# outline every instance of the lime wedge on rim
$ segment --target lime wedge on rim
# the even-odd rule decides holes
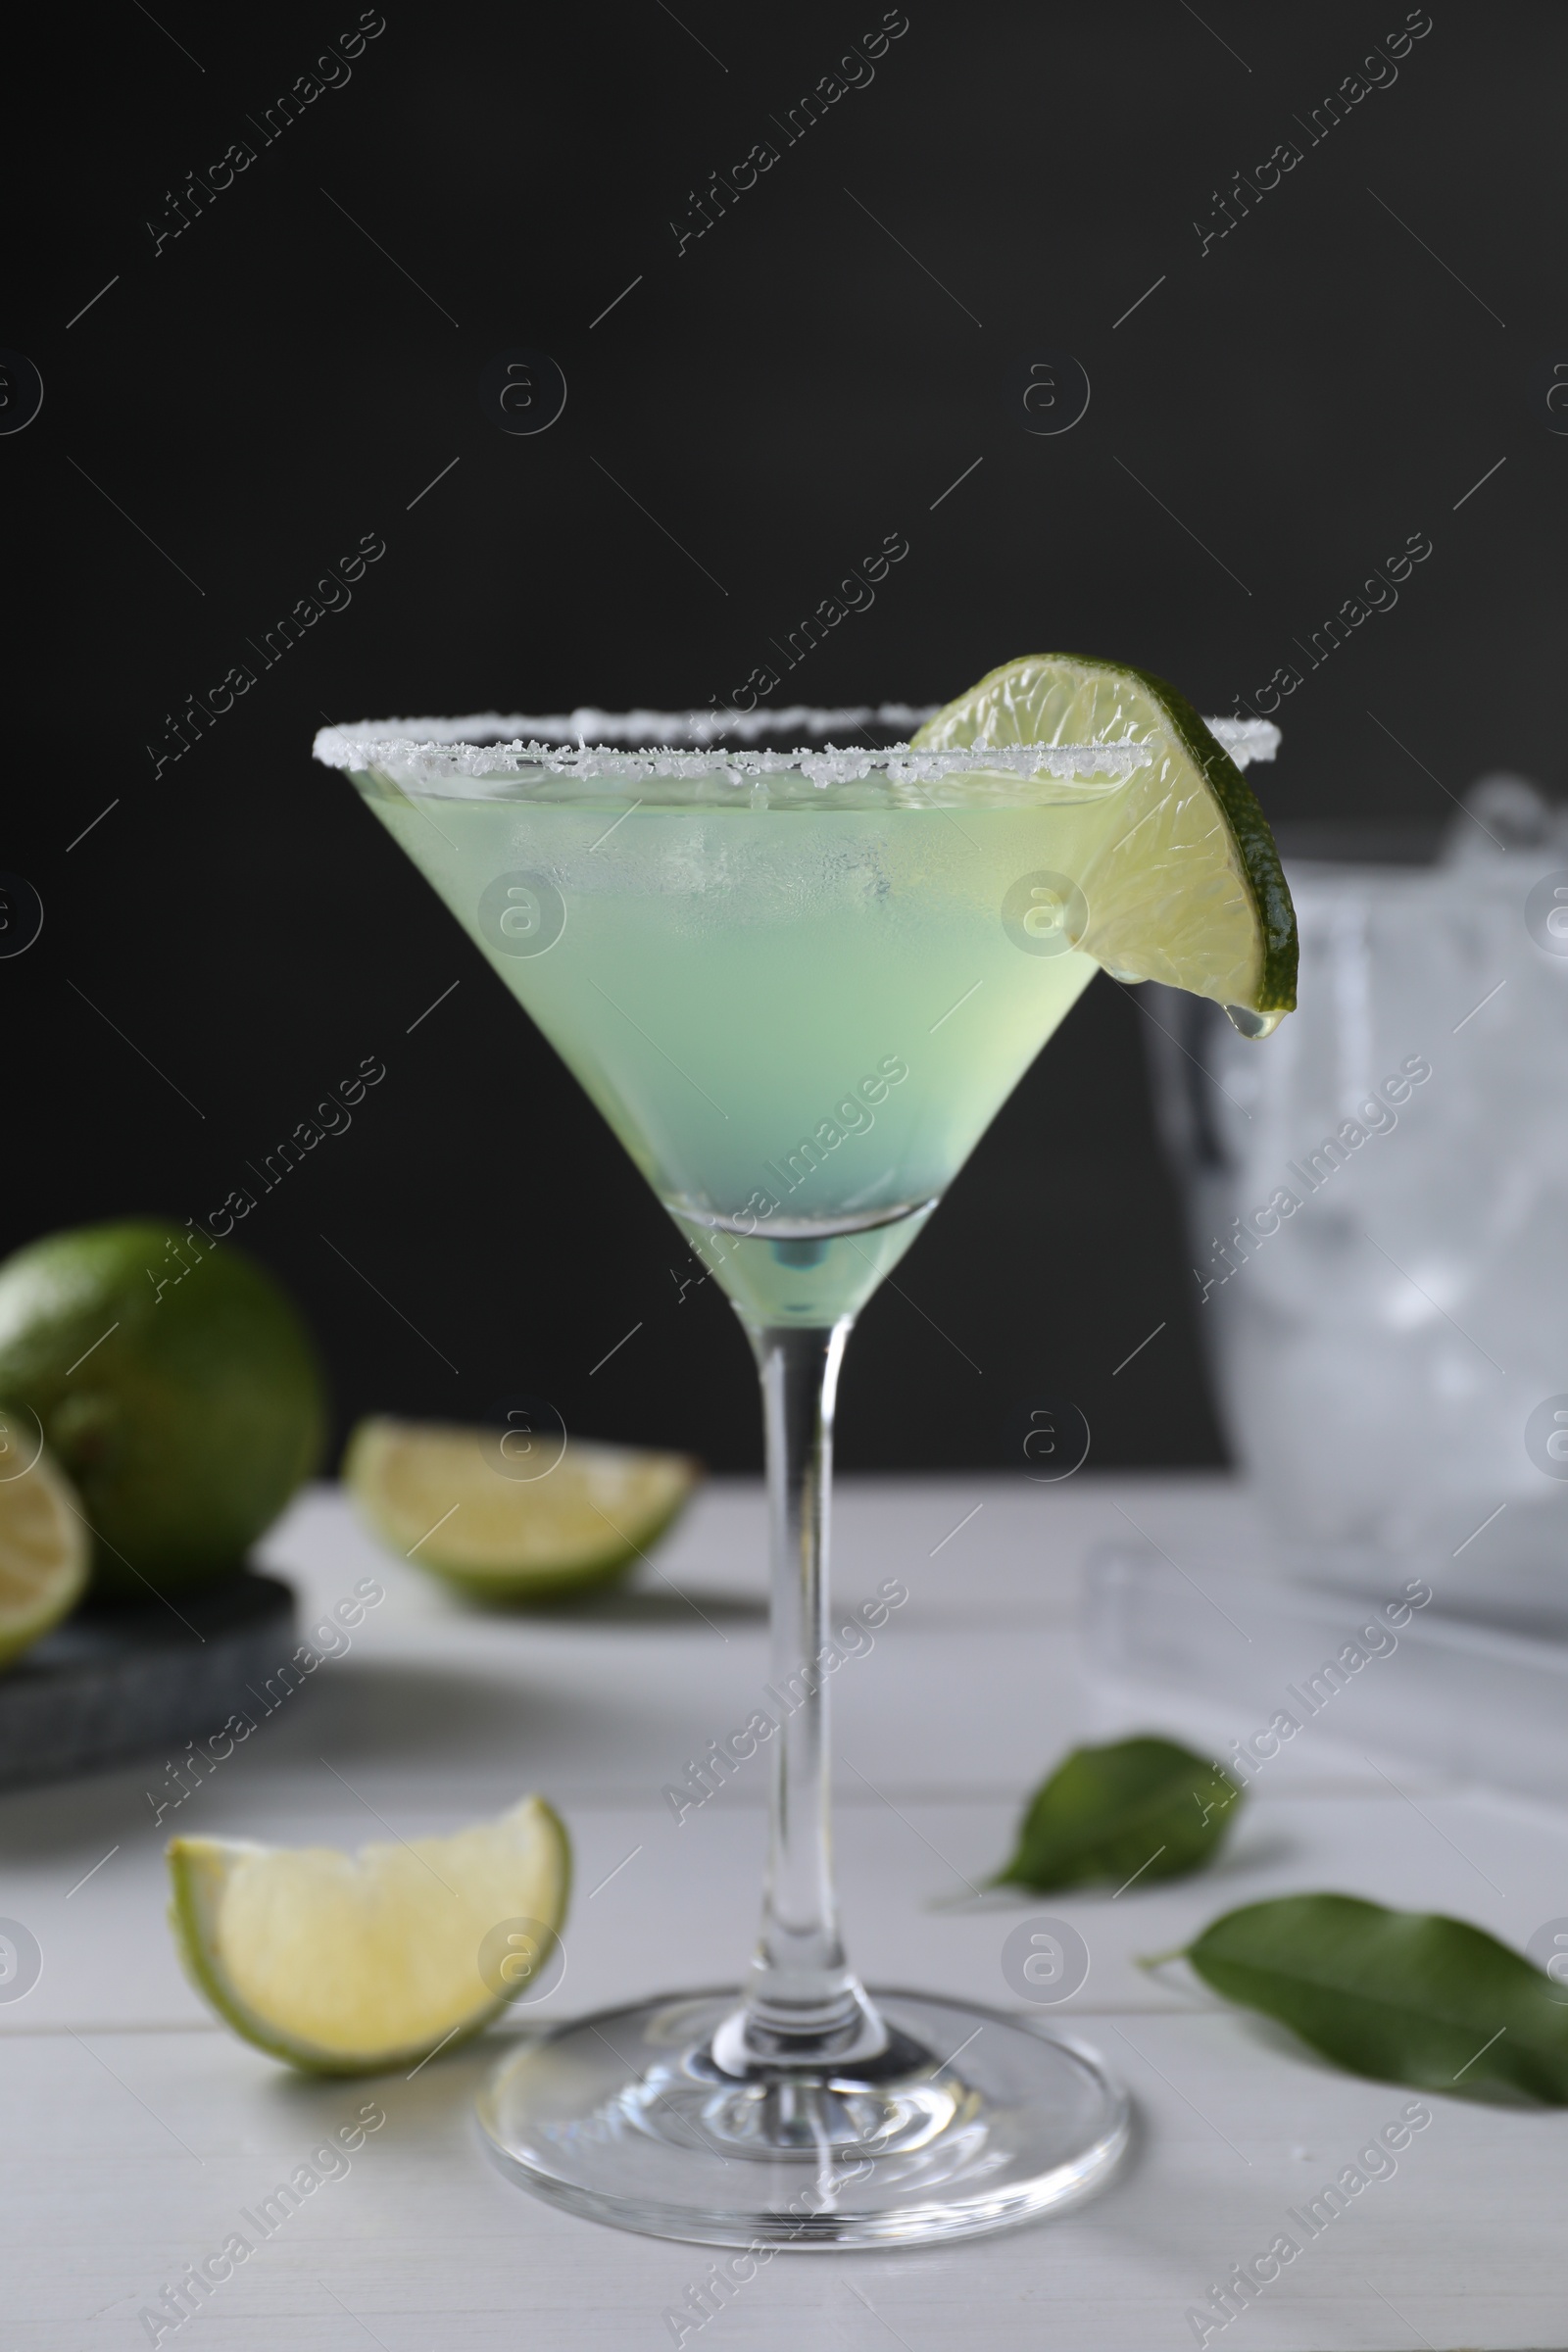
[[[555,1601],[606,1583],[625,1571],[666,1532],[702,1480],[701,1466],[688,1456],[573,1441],[520,1439],[516,1432],[371,1417],[353,1432],[343,1465],[343,1478],[364,1519],[387,1546],[477,1598],[509,1603]]]
[[[0,1667],[10,1663],[64,1618],[82,1596],[89,1573],[90,1547],[87,1531],[64,1475],[42,1449],[24,1472],[8,1471],[22,1441],[14,1418],[0,1413]]]
[[[1017,659],[998,668],[924,724],[911,740],[917,750],[1061,744],[1149,744],[1152,758],[1128,777],[1069,784],[1053,803],[1053,858],[1079,895],[1071,941],[1120,980],[1152,979],[1218,1001],[1247,1035],[1266,1035],[1296,1004],[1297,931],[1292,902],[1269,827],[1240,771],[1184,696],[1150,673],[1088,658],[1052,654]]]
[[[498,1818],[438,1838],[366,1845],[353,1855],[323,1847],[283,1848],[219,1838],[175,1838],[167,1849],[172,1887],[170,1922],[180,1957],[193,1984],[229,2027],[267,2053],[308,2070],[351,2075],[415,2064],[444,2043],[479,2032],[541,1971],[564,1916],[570,1880],[569,1844],[564,1824],[543,1799],[528,1796]]]

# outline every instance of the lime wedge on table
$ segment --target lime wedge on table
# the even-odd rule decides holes
[[[912,739],[915,748],[943,750],[1056,743],[1151,744],[1155,756],[1125,780],[1074,784],[1053,810],[1054,861],[1083,896],[1082,926],[1071,941],[1120,979],[1154,979],[1226,1004],[1248,1034],[1265,1034],[1296,1003],[1297,934],[1291,899],[1268,825],[1242,774],[1190,704],[1172,687],[1145,672],[1086,658],[1052,653],[1005,663],[926,722]]]
[[[0,1415],[0,1667],[10,1663],[66,1616],[82,1595],[88,1577],[89,1545],[86,1530],[64,1477],[42,1451],[25,1471],[7,1473],[22,1442],[16,1417]]]
[[[172,1883],[171,1925],[186,1973],[227,2025],[269,2054],[314,2071],[350,2074],[413,2064],[451,2038],[479,2031],[514,1997],[522,1951],[535,1969],[564,1917],[571,1871],[565,1827],[543,1799],[528,1796],[500,1817],[442,1838],[367,1845],[354,1855],[323,1847],[285,1848],[212,1838],[178,1838],[167,1849]]]
[[[363,1421],[350,1438],[343,1477],[365,1520],[388,1546],[476,1597],[512,1603],[564,1598],[625,1572],[667,1530],[701,1480],[700,1466],[687,1456],[579,1442],[524,1441],[493,1429],[415,1423],[380,1416]]]

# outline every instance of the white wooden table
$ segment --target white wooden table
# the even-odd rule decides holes
[[[387,1589],[352,1643],[159,1828],[145,1791],[165,1786],[161,1762],[0,1799],[0,1910],[37,1936],[44,1970],[26,1999],[0,2005],[0,2230],[5,2245],[0,2352],[108,2352],[152,2340],[140,2311],[245,2224],[240,2220],[370,2099],[386,2120],[165,2342],[226,2349],[632,2352],[676,2341],[665,2313],[705,2277],[712,2252],[615,2232],[557,2213],[504,2182],[478,2153],[468,2108],[496,2040],[370,2083],[300,2080],[228,2035],[183,1983],[165,1928],[162,1842],[172,1829],[335,1843],[439,1832],[538,1788],[568,1819],[579,1874],[555,2013],[737,1978],[754,1929],[763,1830],[759,1771],[678,1825],[661,1791],[708,1742],[745,1721],[765,1668],[760,1491],[744,1482],[717,1482],[636,1587],[572,1618],[475,1616],[368,1544],[330,1489],[306,1496],[265,1548],[300,1587],[306,1626],[368,1573]],[[1329,1887],[1463,1914],[1518,1944],[1568,1907],[1568,1816],[1383,1758],[1386,1780],[1354,1748],[1299,1740],[1256,1789],[1226,1860],[1207,1876],[1109,1897],[973,1902],[965,1893],[1003,1859],[1020,1797],[1074,1740],[1158,1727],[1158,1707],[1088,1686],[1073,1631],[1085,1553],[1126,1528],[1116,1505],[1193,1571],[1250,1541],[1245,1500],[1224,1479],[1080,1478],[1057,1490],[959,1478],[843,1483],[834,1589],[852,1604],[892,1574],[911,1596],[836,1682],[840,1879],[852,1954],[867,1978],[1016,2007],[998,1965],[1004,1936],[1032,1909],[1070,1918],[1091,1948],[1088,1984],[1056,2016],[1101,2048],[1136,2093],[1142,2133],[1118,2183],[1079,2213],[966,2247],[775,2260],[705,2327],[705,2352],[872,2352],[900,2342],[910,2352],[1159,2352],[1198,2340],[1187,2311],[1270,2243],[1413,2094],[1338,2075],[1199,1991],[1140,1973],[1132,1956],[1175,1945],[1222,1909],[1283,1890]],[[1568,2345],[1568,2117],[1434,2098],[1430,2127],[1239,2317],[1206,2340],[1259,2352]]]

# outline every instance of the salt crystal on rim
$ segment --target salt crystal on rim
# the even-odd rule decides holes
[[[821,787],[878,776],[895,783],[923,782],[979,769],[1059,777],[1125,776],[1149,761],[1151,747],[1134,743],[1076,745],[980,746],[955,751],[912,751],[907,742],[867,750],[824,744],[788,751],[720,748],[711,741],[715,734],[760,736],[788,729],[826,736],[839,729],[866,724],[906,727],[932,713],[905,704],[821,710],[799,706],[735,721],[715,713],[639,710],[615,715],[585,707],[566,717],[478,714],[457,719],[396,719],[323,728],[317,733],[313,754],[324,764],[342,769],[412,768],[432,778],[539,772],[589,779],[712,776],[738,785],[771,776],[802,775]],[[1267,720],[1215,718],[1207,726],[1239,766],[1273,759],[1281,732]]]

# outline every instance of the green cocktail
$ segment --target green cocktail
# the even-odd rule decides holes
[[[738,2246],[874,2245],[979,2234],[1071,2201],[1107,2178],[1127,2140],[1127,2101],[1090,2053],[973,2004],[861,1987],[839,1938],[828,1819],[826,1534],[835,1382],[855,1313],[916,1237],[998,1108],[1095,973],[1159,978],[1220,999],[1248,1035],[1264,1036],[1294,1000],[1294,917],[1262,816],[1214,733],[1159,681],[1068,657],[1040,657],[995,673],[907,744],[860,754],[713,748],[710,721],[585,719],[610,740],[572,744],[567,726],[490,720],[327,730],[317,755],[343,768],[561,1054],[737,1308],[760,1370],[766,1431],[773,1588],[770,1660],[748,1734],[771,1761],[770,1845],[761,1929],[747,1990],[670,1997],[562,2027],[506,2063],[479,2103],[489,2152],[511,2176],[566,2209],[656,2233]]]
[[[731,786],[731,805],[659,805],[660,779],[637,780],[620,812],[591,790],[585,807],[535,798],[489,802],[381,793],[370,802],[575,1074],[660,1198],[746,1315],[825,1325],[857,1310],[905,1251],[1003,1102],[1098,968],[1050,927],[1030,947],[1057,944],[1059,953],[1021,952],[997,915],[1016,876],[1058,864],[1049,777],[1034,808],[954,809],[882,793],[883,807],[842,806],[843,791],[825,785],[811,801]]]

